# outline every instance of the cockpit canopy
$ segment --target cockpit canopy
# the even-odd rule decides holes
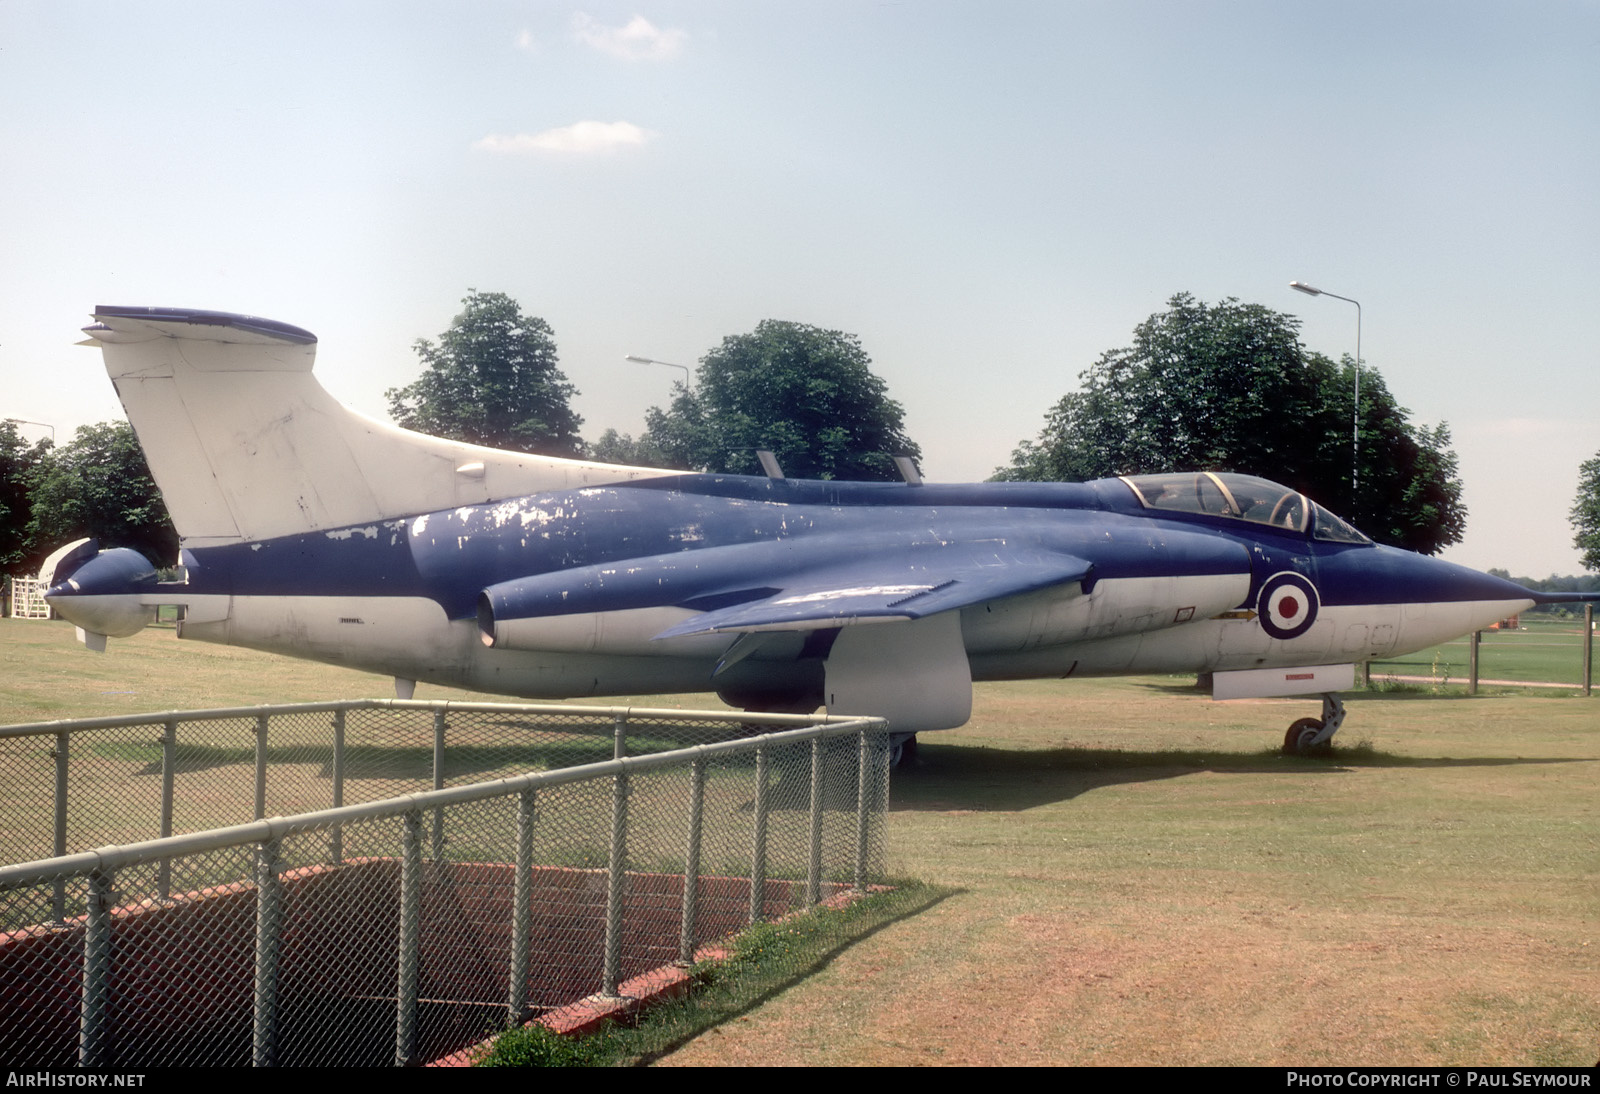
[[[1271,481],[1240,474],[1203,471],[1121,477],[1144,507],[1235,519],[1309,535],[1318,540],[1337,543],[1368,544],[1372,541],[1348,523],[1301,494]]]

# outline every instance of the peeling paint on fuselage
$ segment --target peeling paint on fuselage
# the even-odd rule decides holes
[[[608,611],[678,603],[734,585],[757,586],[790,572],[848,564],[959,545],[1026,546],[1083,557],[1095,565],[1084,591],[1100,580],[1172,574],[1192,551],[1201,571],[1205,552],[1246,549],[1254,576],[1242,607],[1250,607],[1261,579],[1288,569],[1311,577],[1328,605],[1415,602],[1429,561],[1369,546],[1314,542],[1299,534],[1200,516],[1142,511],[1122,483],[929,485],[824,483],[684,475],[632,484],[577,489],[454,508],[386,522],[395,534],[380,538],[377,525],[364,525],[193,551],[192,591],[256,595],[413,596],[435,600],[450,619],[473,619],[478,594],[488,586],[588,567],[551,605],[551,611]],[[1434,581],[1437,599],[1465,599]]]

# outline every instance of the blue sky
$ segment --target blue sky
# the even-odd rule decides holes
[[[1291,292],[1293,278],[1363,301],[1362,355],[1419,422],[1451,424],[1471,511],[1466,540],[1445,557],[1535,575],[1579,570],[1567,520],[1579,464],[1600,448],[1600,4],[1584,3],[879,3],[802,0],[726,3],[144,3],[0,1],[0,414],[52,423],[59,434],[121,413],[95,353],[72,346],[94,303],[155,304],[236,310],[296,323],[320,336],[318,376],[341,400],[381,418],[384,391],[416,377],[412,341],[444,330],[468,288],[508,292],[552,325],[591,440],[609,426],[635,433],[679,373],[625,363],[627,353],[686,363],[768,317],[856,333],[900,402],[932,479],[986,478],[1086,368],[1177,292],[1263,304],[1302,317],[1305,343],[1333,356],[1355,351],[1355,308]]]

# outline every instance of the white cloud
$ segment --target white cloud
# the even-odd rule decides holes
[[[657,134],[628,122],[603,122],[584,120],[568,126],[553,128],[534,134],[517,134],[513,135],[491,134],[474,143],[474,149],[493,153],[524,154],[583,155],[604,153],[641,146]]]
[[[687,32],[680,29],[660,30],[642,16],[636,15],[622,27],[612,27],[601,24],[585,13],[580,12],[574,15],[572,22],[574,35],[579,41],[612,56],[627,60],[664,60],[675,56],[688,38]]]
[[[536,53],[540,50],[537,41],[529,29],[523,28],[516,34],[515,45],[517,49],[531,53]]]

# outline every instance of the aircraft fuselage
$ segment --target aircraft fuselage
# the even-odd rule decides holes
[[[197,598],[181,636],[309,657],[412,679],[538,698],[669,692],[820,687],[818,632],[774,632],[756,652],[712,678],[734,637],[724,633],[655,637],[713,604],[777,583],[798,568],[857,565],[868,575],[875,559],[921,557],[936,571],[941,546],[993,543],[1000,558],[1019,550],[1063,553],[1092,563],[1090,579],[960,608],[960,631],[974,680],[1234,670],[1368,660],[1425,648],[1514,613],[1530,603],[1518,587],[1463,568],[1371,544],[1318,542],[1303,534],[1198,514],[1156,513],[1143,509],[1125,483],[937,485],[837,483],[684,475],[631,484],[541,494],[356,526],[187,551],[187,598]],[[1316,592],[1315,616],[1299,633],[1274,638],[1260,622],[1261,584],[1281,572],[1302,575]],[[500,624],[500,642],[480,618],[479,599],[486,588],[558,574],[559,587]]]

